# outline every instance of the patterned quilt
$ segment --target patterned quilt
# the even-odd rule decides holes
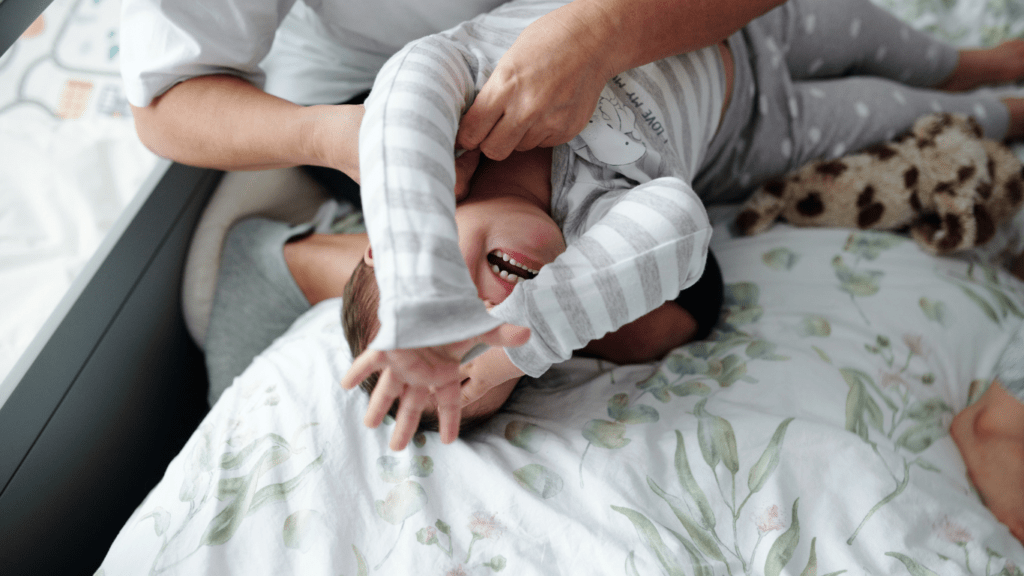
[[[409,449],[395,454],[387,448],[390,425],[371,431],[360,426],[367,398],[336,385],[347,366],[337,300],[318,305],[253,363],[216,406],[121,532],[98,574],[120,574],[372,574],[670,574],[1020,574],[1024,549],[978,500],[947,428],[953,415],[984,390],[997,357],[1024,318],[1024,284],[997,269],[965,259],[933,259],[906,238],[886,233],[779,227],[755,238],[733,238],[721,217],[712,242],[727,282],[726,310],[710,341],[680,347],[659,364],[624,366],[577,358],[521,386],[503,411],[470,437],[445,447],[433,433],[419,434]]]

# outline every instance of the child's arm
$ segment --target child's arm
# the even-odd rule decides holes
[[[374,270],[380,292],[379,331],[369,348],[375,350],[413,349],[459,342],[486,333],[501,324],[489,315],[481,302],[458,247],[458,236],[454,218],[455,201],[454,136],[463,110],[475,94],[479,60],[463,46],[447,38],[435,36],[410,44],[384,66],[365,105],[366,109],[360,133],[360,157],[363,209],[370,241],[374,254]]]
[[[551,8],[545,5],[528,4],[491,22],[486,15],[446,33],[411,43],[385,64],[368,99],[360,133],[360,163],[363,206],[380,294],[378,335],[341,382],[349,389],[375,370],[384,370],[365,419],[370,426],[378,424],[394,400],[401,397],[398,422],[392,438],[392,448],[402,449],[415,430],[421,410],[431,392],[438,398],[442,440],[454,441],[459,419],[457,368],[467,351],[479,341],[506,347],[519,345],[529,332],[505,325],[486,311],[460,252],[454,216],[455,198],[454,142],[459,120],[495,63],[525,24]]]
[[[536,278],[518,285],[504,302],[492,309],[491,313],[507,322],[530,328],[532,336],[524,346],[505,350],[513,363],[528,375],[540,376],[553,364],[568,359],[574,351],[659,307],[699,279],[703,271],[712,230],[703,204],[689,185],[679,178],[662,177],[624,191],[610,191],[608,195],[620,195],[614,205],[597,221],[586,227],[587,231],[553,262],[543,267]]]

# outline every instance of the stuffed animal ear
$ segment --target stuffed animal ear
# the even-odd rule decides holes
[[[997,226],[1004,221],[1013,217],[1021,208],[1024,203],[1024,170],[1020,161],[1014,153],[1002,143],[992,140],[984,140],[983,144],[988,155],[987,172],[991,177],[991,187],[978,189],[979,201]],[[979,239],[979,245],[988,240]]]
[[[777,178],[769,181],[756,190],[744,204],[735,221],[737,232],[742,235],[754,235],[769,229],[782,212],[785,206],[785,199],[788,180],[784,178]]]

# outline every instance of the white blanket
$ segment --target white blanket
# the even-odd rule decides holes
[[[711,341],[685,345],[659,364],[621,367],[578,358],[521,387],[503,411],[471,437],[445,447],[429,432],[400,454],[386,448],[391,426],[363,429],[364,393],[342,391],[337,383],[348,364],[335,300],[318,305],[254,362],[227,392],[117,537],[99,573],[254,574],[547,574],[1020,574],[1024,549],[979,501],[966,478],[964,465],[947,432],[950,418],[982,390],[1000,352],[1024,317],[1024,285],[1002,272],[962,260],[932,258],[905,239],[890,234],[778,227],[759,237],[733,239],[719,223],[713,244],[728,285],[726,311]]]

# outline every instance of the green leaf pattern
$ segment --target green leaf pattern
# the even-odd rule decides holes
[[[578,506],[580,501],[600,504],[610,522],[621,524],[635,540],[626,542],[622,568],[626,575],[649,573],[719,576],[841,573],[858,567],[835,565],[813,524],[817,496],[788,489],[790,468],[796,468],[813,432],[814,418],[765,411],[760,435],[732,417],[729,394],[762,389],[761,368],[809,358],[833,376],[839,390],[837,413],[819,416],[842,423],[851,444],[871,456],[862,472],[883,484],[883,491],[858,512],[846,542],[828,542],[828,546],[858,547],[864,534],[887,528],[879,518],[917,482],[946,472],[929,460],[930,448],[946,439],[954,408],[940,394],[946,376],[932,367],[931,338],[955,330],[964,305],[998,326],[1023,319],[1018,292],[981,264],[936,266],[935,277],[947,291],[914,295],[905,308],[935,333],[894,333],[874,327],[871,300],[887,290],[883,264],[907,240],[887,234],[855,231],[836,252],[818,262],[841,307],[855,307],[866,335],[855,362],[833,343],[852,328],[821,310],[811,314],[798,311],[785,319],[786,342],[765,327],[768,290],[751,281],[728,283],[722,317],[709,339],[682,347],[629,383],[616,385],[585,408],[567,436],[519,412],[501,416],[487,441],[511,447],[502,477],[514,498],[556,508]],[[192,511],[182,521],[160,505],[140,509],[135,521],[163,544],[149,572],[168,572],[201,549],[228,544],[271,508],[282,512],[273,525],[284,554],[304,555],[332,538],[331,517],[348,512],[308,507],[302,496],[324,481],[325,450],[309,448],[306,439],[316,421],[292,434],[252,434],[240,423],[224,435],[202,427],[181,453],[184,473],[176,495]],[[459,516],[436,505],[436,495],[456,473],[467,479],[476,471],[447,471],[443,449],[432,434],[418,434],[407,451],[371,453],[361,463],[375,476],[365,521],[375,528],[340,562],[348,574],[392,573],[394,550],[413,548],[453,574],[518,573],[521,549],[501,535],[519,528],[506,526],[503,508]],[[950,555],[925,557],[898,549],[878,553],[891,573],[930,574],[951,572],[944,564],[960,550],[964,567],[985,562],[964,540],[951,540]],[[780,276],[815,262],[798,247],[780,247],[761,254],[763,264]],[[590,491],[590,479],[615,473],[639,477],[639,495]],[[576,463],[552,461],[546,454],[568,444],[579,457],[579,488],[565,481]],[[989,570],[983,565],[974,574],[1019,574],[1014,565],[988,549]],[[185,546],[184,526],[196,522],[200,536]],[[959,534],[949,521],[937,524],[936,532]],[[268,390],[250,404],[270,409]],[[970,395],[979,396],[986,381],[978,380]],[[617,367],[607,371],[614,383],[617,372],[636,367]],[[660,469],[646,461],[662,457]]]

